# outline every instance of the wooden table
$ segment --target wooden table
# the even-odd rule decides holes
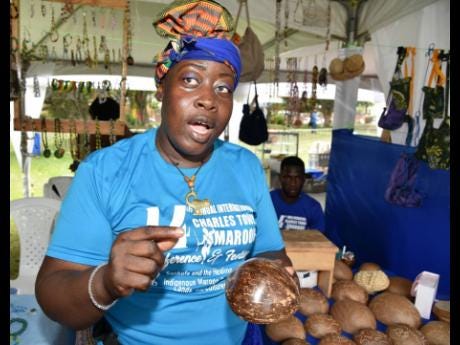
[[[320,231],[314,230],[282,230],[282,234],[285,244],[287,254],[293,263],[294,269],[298,271],[307,270],[311,270],[318,271],[318,286],[329,299],[332,288],[334,267],[336,255],[339,249],[325,236]]]

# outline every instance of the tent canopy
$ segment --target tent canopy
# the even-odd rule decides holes
[[[279,14],[282,40],[279,45],[281,57],[281,69],[286,69],[286,57],[298,57],[299,70],[310,70],[314,64],[327,68],[331,60],[338,56],[338,51],[344,43],[361,43],[369,41],[372,33],[405,16],[440,0],[409,0],[405,1],[393,0],[362,0],[358,1],[340,0],[282,0]],[[51,57],[56,61],[55,74],[120,74],[120,64],[112,66],[108,71],[100,62],[97,67],[90,68],[84,64],[71,65],[71,50],[75,53],[78,40],[84,38],[85,21],[91,55],[93,55],[94,43],[99,47],[103,35],[110,52],[110,60],[118,60],[122,39],[122,11],[118,9],[100,8],[74,5],[74,14],[59,27],[56,42],[47,39],[43,41]],[[157,35],[152,25],[154,15],[172,0],[132,0],[130,7],[131,11],[132,45],[131,54],[135,62],[135,66],[129,66],[128,75],[152,76],[152,59],[156,53],[165,47],[167,41]],[[53,11],[56,24],[60,17],[63,3],[43,1],[39,3],[29,0],[22,0],[20,4],[21,22],[21,37],[30,41],[29,48],[36,43],[51,29]],[[265,58],[273,58],[275,54],[276,10],[277,0],[247,0],[251,27],[255,32],[264,48]],[[380,88],[374,84],[366,87],[366,79],[378,79],[373,56],[374,50],[369,44],[365,44],[363,53],[366,66],[362,78],[366,88]],[[240,0],[219,0],[236,19]],[[246,11],[242,8],[237,31],[242,36],[247,25]],[[270,81],[270,73],[264,73],[258,81]],[[327,54],[325,49],[329,26],[330,42]],[[68,44],[68,51],[64,54],[64,36]],[[327,14],[330,5],[330,26],[327,25]],[[103,51],[98,53],[98,60],[103,62]],[[281,80],[286,80],[286,74],[280,74]],[[40,54],[38,47],[35,53]]]

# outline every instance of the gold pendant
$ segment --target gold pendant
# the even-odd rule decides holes
[[[195,216],[196,215],[202,215],[201,211],[202,209],[210,206],[211,204],[209,200],[210,199],[203,199],[201,200],[197,198],[197,196],[196,192],[192,190],[193,191],[191,191],[187,193],[185,198],[187,206],[191,207],[194,211]]]

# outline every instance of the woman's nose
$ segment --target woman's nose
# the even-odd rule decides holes
[[[196,101],[196,106],[200,108],[202,108],[208,111],[212,111],[216,110],[216,105],[217,105],[215,92],[212,88],[204,87],[203,87],[199,96]]]

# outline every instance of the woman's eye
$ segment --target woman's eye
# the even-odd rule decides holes
[[[232,91],[232,90],[229,86],[225,85],[220,85],[218,86],[217,87],[217,91],[221,93],[231,93]]]
[[[192,86],[194,86],[198,84],[198,80],[196,78],[192,77],[184,77],[183,80],[185,84]]]

